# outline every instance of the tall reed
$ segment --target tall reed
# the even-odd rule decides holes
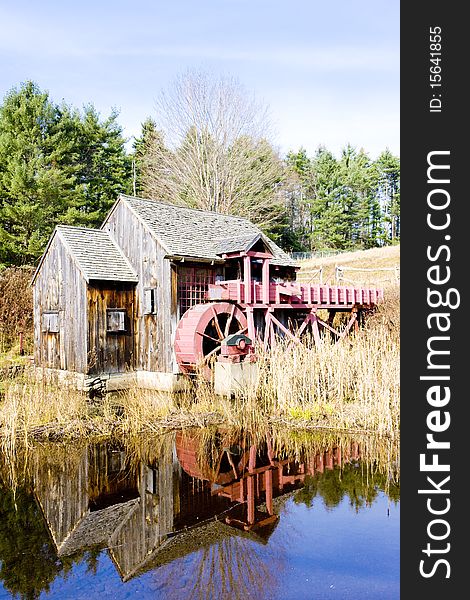
[[[296,344],[287,339],[279,340],[275,347],[266,352],[261,348],[257,350],[259,358],[259,381],[255,394],[265,413],[275,417],[289,417],[305,421],[324,422],[336,427],[371,430],[380,434],[398,433],[399,428],[400,369],[398,293],[390,295],[388,300],[368,322],[364,330],[338,343],[333,343],[329,335],[325,336],[318,346],[310,338],[306,344]]]

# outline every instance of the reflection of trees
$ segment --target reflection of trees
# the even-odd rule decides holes
[[[297,504],[304,503],[308,508],[312,506],[314,498],[318,496],[322,498],[326,507],[332,508],[338,505],[345,497],[349,498],[350,505],[358,511],[364,506],[372,504],[380,491],[385,492],[391,501],[398,502],[400,495],[399,483],[390,480],[385,472],[365,472],[355,464],[345,464],[341,469],[337,468],[310,476],[306,477],[304,487],[296,492],[294,500]]]
[[[177,560],[159,568],[155,572],[159,587],[164,591],[165,598],[181,598],[181,589],[174,589],[175,581],[180,581],[182,569],[185,575],[184,596],[186,600],[206,600],[210,598],[237,600],[264,598],[274,596],[269,592],[279,586],[279,579],[283,567],[282,550],[288,540],[280,541],[278,537],[274,545],[262,546],[247,537],[233,535],[227,530],[227,536],[191,554],[184,559],[184,566]]]
[[[98,565],[98,559],[101,549],[95,548],[69,556],[58,558],[56,550],[48,531],[41,511],[33,495],[24,487],[18,487],[13,491],[0,485],[0,580],[10,593],[25,600],[36,600],[44,592],[49,592],[50,584],[59,576],[67,575],[74,563],[86,562],[88,572],[96,574]]]
[[[49,536],[39,508],[32,495],[26,493],[24,489],[18,488],[15,495],[11,490],[0,488],[0,577],[5,587],[13,594],[29,600],[38,598],[42,591],[48,591],[50,585],[60,572],[68,572],[72,563],[58,560],[52,541]]]

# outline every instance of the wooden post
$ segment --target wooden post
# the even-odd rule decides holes
[[[254,471],[256,464],[256,460],[257,450],[255,445],[250,446],[249,463],[248,468],[249,472],[250,472]]]
[[[333,455],[332,450],[328,450],[325,454],[325,465],[328,470],[332,470],[334,465],[333,460]]]
[[[266,504],[266,508],[269,515],[273,515],[273,475],[272,470],[270,467],[265,473],[265,482]]]
[[[336,450],[336,465],[340,467],[342,466],[342,453],[341,448],[339,445]]]
[[[354,322],[354,327],[355,333],[358,333],[359,331],[362,313],[359,308],[358,310],[357,308],[357,316],[355,321]]]
[[[282,493],[284,481],[283,478],[283,466],[281,463],[278,467],[278,483],[279,489]]]
[[[313,308],[310,317],[315,344],[317,346],[319,345],[321,340],[320,335],[317,316],[316,314],[316,310],[314,309]]]
[[[247,494],[248,524],[253,526],[255,519],[255,504],[254,475],[249,475],[247,479]]]
[[[247,307],[246,310],[246,314],[248,326],[248,336],[252,341],[254,343],[256,336],[256,332],[254,323],[253,308],[251,307]]]
[[[244,259],[244,303],[249,304],[252,302],[252,295],[251,290],[252,292],[251,279],[251,256],[245,256]]]
[[[264,344],[264,348],[267,349],[270,341],[270,332],[271,328],[270,313],[270,309],[266,310],[265,318],[264,339],[263,337]]]
[[[264,304],[269,304],[269,273],[270,259],[264,259],[262,269],[262,300]]]
[[[244,503],[245,501],[245,496],[244,483],[245,479],[242,477],[241,476],[240,483],[239,503]]]

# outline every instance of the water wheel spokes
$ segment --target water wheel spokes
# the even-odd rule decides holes
[[[213,305],[211,307],[212,313],[214,317],[211,323],[214,327],[219,337],[218,336],[219,343],[225,337],[220,326],[217,313],[216,312]]]
[[[248,327],[246,316],[237,305],[226,302],[216,302],[193,306],[184,314],[177,327],[175,341],[175,353],[178,364],[183,372],[196,372],[201,366],[206,378],[210,380],[210,364],[220,351],[223,340],[230,335],[245,332]]]
[[[210,336],[205,333],[201,332],[197,332],[197,334],[202,336],[215,342],[217,343],[221,340]]]
[[[235,309],[235,305],[232,305],[232,311],[231,309],[230,315],[225,326],[224,335],[225,339],[229,334],[230,328],[233,318],[233,316]]]

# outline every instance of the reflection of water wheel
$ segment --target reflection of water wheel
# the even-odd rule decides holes
[[[176,331],[175,344],[175,352],[177,361],[181,371],[187,373],[194,372],[197,366],[201,366],[206,377],[210,380],[210,370],[208,366],[211,357],[216,356],[220,349],[222,340],[231,334],[245,332],[247,328],[247,321],[245,315],[236,305],[225,302],[226,303],[216,303],[198,304],[187,310],[178,324]]]

